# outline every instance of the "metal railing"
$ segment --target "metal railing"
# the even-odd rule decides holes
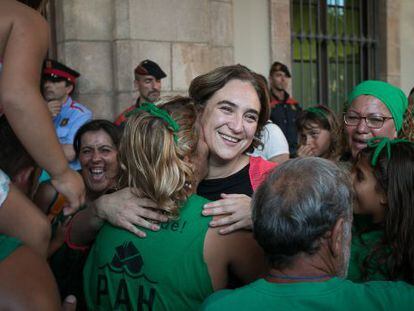
[[[342,111],[343,104],[349,91],[362,80],[377,78],[376,59],[376,49],[377,45],[376,32],[376,0],[292,0],[292,21],[293,89],[293,95],[305,107],[317,104],[323,104],[338,112]]]

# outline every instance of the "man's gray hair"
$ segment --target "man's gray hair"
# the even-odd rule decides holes
[[[308,157],[294,159],[286,162],[274,169],[255,193],[253,199],[253,230],[255,238],[264,250],[274,268],[285,268],[291,266],[297,255],[304,254],[312,255],[319,250],[321,240],[326,233],[331,230],[339,218],[343,218],[348,222],[352,222],[352,206],[353,194],[348,174],[332,162],[321,158]]]

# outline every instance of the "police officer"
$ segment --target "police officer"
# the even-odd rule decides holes
[[[115,120],[114,124],[121,127],[125,123],[127,118],[126,114],[131,111],[135,108],[140,106],[144,102],[154,103],[159,100],[160,96],[161,88],[161,80],[167,76],[164,71],[160,68],[158,64],[152,61],[147,59],[139,63],[137,67],[135,68],[134,73],[135,78],[134,83],[135,88],[137,89],[140,95],[137,99],[135,104],[128,108],[119,115]]]
[[[44,64],[42,79],[42,83],[43,95],[47,102],[49,110],[53,118],[53,122],[55,126],[58,138],[62,146],[64,153],[70,164],[71,168],[77,170],[81,169],[79,163],[76,159],[76,155],[73,146],[74,136],[79,128],[88,121],[92,119],[92,112],[84,106],[73,100],[70,96],[74,90],[76,81],[80,74],[74,70],[54,60],[47,59]]]
[[[296,156],[297,144],[297,139],[296,118],[302,109],[298,102],[292,97],[289,94],[286,90],[291,77],[290,71],[286,65],[276,61],[272,65],[269,74],[270,90],[271,100],[270,104],[271,108],[271,114],[270,119],[281,128],[289,144],[289,152],[291,157]]]

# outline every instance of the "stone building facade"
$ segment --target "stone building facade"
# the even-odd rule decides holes
[[[241,4],[236,0],[51,0],[49,18],[52,28],[52,44],[51,55],[82,73],[77,90],[76,97],[94,111],[96,118],[107,118],[111,119],[126,107],[131,105],[137,96],[133,83],[133,69],[142,60],[148,58],[158,62],[168,76],[163,81],[162,87],[163,95],[186,94],[189,83],[196,76],[218,66],[232,64],[238,61],[234,56],[236,47],[234,43],[234,6]],[[379,50],[380,78],[399,85],[401,71],[400,48],[400,26],[401,4],[410,0],[378,0],[380,9]],[[268,16],[270,59],[263,60],[270,66],[272,61],[278,60],[291,65],[291,0],[265,0],[268,10]]]

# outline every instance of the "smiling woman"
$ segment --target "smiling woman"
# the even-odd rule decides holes
[[[227,225],[219,232],[226,233],[242,228],[250,228],[251,223],[250,212],[250,197],[257,186],[264,179],[265,173],[275,164],[259,158],[249,156],[245,154],[260,144],[260,133],[269,116],[269,98],[266,87],[258,75],[241,65],[220,67],[210,72],[195,78],[190,85],[189,94],[194,100],[201,113],[201,125],[209,152],[209,156],[207,164],[208,170],[207,176],[198,186],[197,193],[202,196],[215,201],[205,205],[204,215],[217,215],[230,214],[229,216],[210,222],[210,226],[220,226]]]
[[[81,165],[81,174],[86,185],[87,201],[91,201],[97,198],[116,185],[119,166],[117,158],[117,151],[121,135],[119,129],[110,122],[106,120],[93,120],[82,126],[78,131],[74,139],[74,147],[77,158],[79,158]],[[53,213],[56,214],[56,210],[60,210],[61,207],[55,206],[61,203],[56,192],[50,183],[42,183],[39,187],[34,200],[39,207],[47,214]]]
[[[121,135],[120,130],[108,120],[93,120],[83,125],[78,131],[74,139],[74,149],[81,165],[81,174],[86,186],[86,201],[90,202],[116,187],[119,168],[117,156]],[[79,300],[79,305],[82,305],[81,275],[86,254],[82,252],[82,248],[74,244],[67,238],[67,231],[78,225],[79,213],[75,215],[72,223],[67,222],[62,210],[65,199],[57,193],[51,184],[47,182],[40,185],[35,197],[35,202],[47,215],[52,224],[53,231],[53,237],[49,245],[48,254],[50,264],[58,284],[60,292],[65,296],[69,294],[75,294]]]
[[[118,146],[120,139],[120,132],[112,123],[106,120],[94,120],[84,125],[77,133],[75,137],[74,144],[75,150],[81,165],[81,173],[87,189],[87,200],[94,200],[102,194],[116,185],[119,168],[118,159],[117,161]]]
[[[363,82],[356,86],[349,96],[348,101],[349,106],[344,116],[345,130],[348,141],[348,146],[354,159],[361,150],[367,147],[367,142],[371,137],[382,136],[392,139],[397,137],[402,127],[404,117],[408,104],[408,100],[402,90],[388,83],[381,81],[369,80]]]

